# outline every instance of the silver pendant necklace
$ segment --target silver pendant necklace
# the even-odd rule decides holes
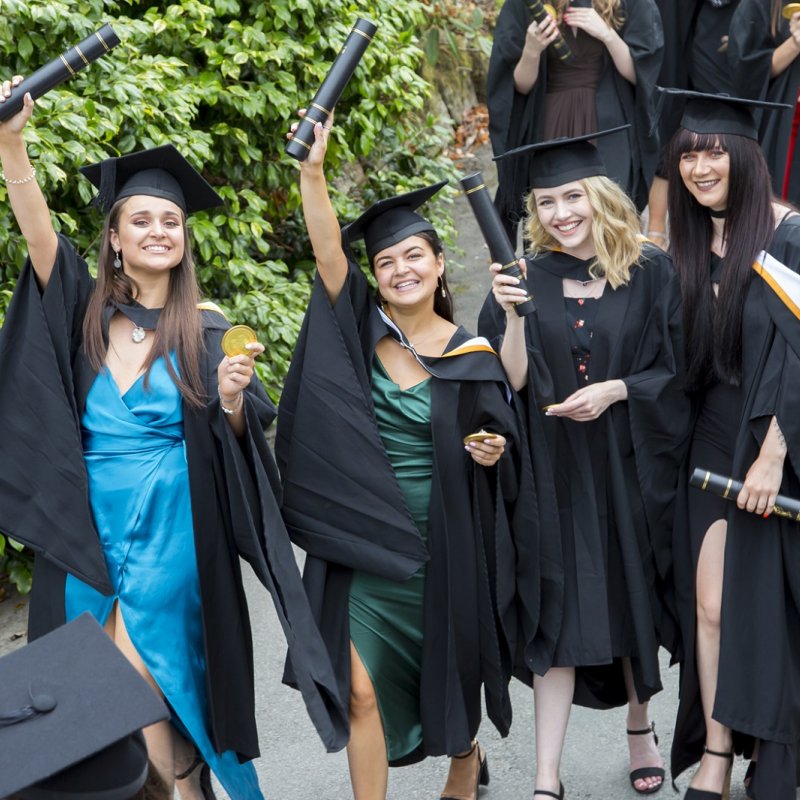
[[[144,328],[138,325],[134,325],[133,329],[131,333],[131,338],[134,343],[141,343],[146,337],[146,332]]]

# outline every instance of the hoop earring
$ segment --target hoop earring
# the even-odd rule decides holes
[[[121,251],[114,250],[115,256],[113,263],[113,269],[117,270],[121,269],[122,265],[121,256]]]
[[[447,294],[445,288],[443,279],[441,275],[438,278],[438,282],[437,282],[440,289],[442,298],[446,298]]]

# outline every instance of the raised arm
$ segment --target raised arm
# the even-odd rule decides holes
[[[306,160],[301,162],[300,169],[301,177],[300,182],[304,216],[316,262],[317,270],[331,302],[335,303],[347,277],[348,271],[348,262],[341,245],[341,233],[339,224],[330,200],[324,173],[324,159],[333,118],[329,117],[327,126],[317,122],[314,130],[315,141]],[[297,128],[294,124],[292,132]]]
[[[772,58],[770,77],[774,78],[789,68],[800,55],[800,12],[794,14],[790,20],[790,35],[785,41],[774,50]]]
[[[0,161],[10,204],[13,212],[27,245],[29,256],[40,286],[44,288],[47,284],[55,262],[58,246],[58,240],[51,220],[47,203],[36,179],[34,169],[29,160],[22,132],[32,113],[34,102],[30,95],[26,93],[22,110],[6,122],[0,124]],[[21,76],[15,76],[12,80],[3,82],[0,92],[0,103],[10,96],[12,88],[21,82]]]
[[[500,353],[501,361],[511,384],[515,391],[519,391],[528,383],[528,358],[525,337],[525,318],[516,315],[515,304],[526,299],[527,293],[518,287],[518,278],[501,273],[502,265],[494,262],[489,268],[493,275],[492,290],[496,301],[506,313],[506,327]],[[524,260],[520,259],[520,267],[525,271]]]

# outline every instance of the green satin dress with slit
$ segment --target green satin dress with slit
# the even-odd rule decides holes
[[[396,582],[364,572],[354,572],[350,592],[349,612],[351,639],[373,683],[383,724],[389,762],[401,760],[419,747],[422,741],[422,729],[420,717],[420,678],[422,647],[425,568],[421,567],[408,581]],[[426,538],[432,474],[432,435],[431,431],[430,378],[403,391],[389,377],[379,360],[374,357],[372,394],[379,430],[408,508],[422,537]]]

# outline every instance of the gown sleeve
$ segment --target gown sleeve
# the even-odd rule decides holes
[[[94,285],[85,263],[67,239],[60,235],[54,270],[43,292],[28,261],[18,281],[0,336],[0,413],[5,429],[0,441],[0,530],[104,594],[112,593],[100,540],[95,529],[88,496],[88,479],[84,463],[73,364],[78,355],[84,313]]]
[[[428,558],[426,547],[408,511],[379,433],[371,400],[370,362],[380,320],[365,277],[353,263],[346,284],[333,306],[317,277],[281,399],[275,450],[283,481],[283,515],[293,542],[317,558],[351,568],[360,569],[394,580],[407,580]]]
[[[659,273],[653,292],[654,302],[629,374],[623,378],[628,390],[627,408],[638,479],[648,525],[650,541],[661,586],[661,595],[665,597],[667,614],[659,623],[662,644],[675,654],[677,646],[677,613],[671,594],[673,575],[672,536],[677,480],[688,449],[691,417],[689,396],[682,389],[683,367],[682,318],[679,282],[667,257],[652,247],[650,263],[645,262],[644,269]]]
[[[301,691],[309,716],[329,752],[340,750],[347,742],[347,705],[341,700],[330,660],[313,618],[289,537],[280,512],[281,487],[277,468],[263,432],[275,418],[275,409],[255,374],[245,393],[245,433],[237,439],[221,408],[216,390],[217,382],[216,367],[222,357],[220,328],[205,332],[209,352],[207,388],[211,401],[202,417],[210,423],[216,456],[210,455],[195,473],[213,473],[216,485],[192,494],[203,494],[194,515],[198,520],[219,513],[221,526],[228,529],[236,552],[246,560],[269,593],[286,639],[297,688]],[[199,553],[200,561],[215,561],[218,570],[222,567],[219,551],[215,550],[205,558]],[[221,510],[212,498],[224,498]],[[208,543],[211,549],[219,543]]]

